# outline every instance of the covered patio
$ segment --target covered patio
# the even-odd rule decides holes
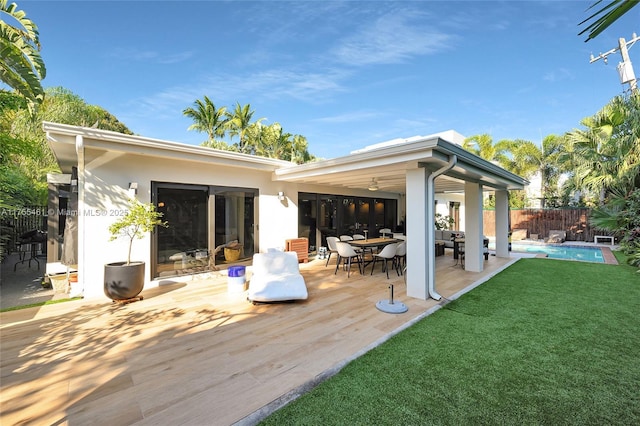
[[[203,425],[254,424],[267,414],[337,371],[347,363],[438,308],[447,301],[472,288],[514,262],[515,258],[488,257],[481,272],[469,272],[456,265],[449,249],[446,254],[436,258],[435,267],[442,301],[408,297],[404,280],[393,272],[388,281],[378,268],[373,275],[335,273],[334,259],[327,268],[323,259],[299,265],[309,291],[309,299],[303,302],[253,305],[247,302],[243,294],[228,294],[225,276],[194,278],[191,282],[170,284],[145,290],[143,301],[125,305],[96,300],[83,300],[0,313],[2,340],[0,358],[1,390],[0,424],[182,424]],[[394,283],[396,299],[410,307],[407,313],[395,315],[378,311],[374,304],[381,299],[389,299],[389,283]]]

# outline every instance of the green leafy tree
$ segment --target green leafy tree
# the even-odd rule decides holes
[[[511,165],[510,150],[512,142],[507,140],[500,141],[494,144],[492,137],[488,134],[481,134],[466,138],[463,144],[463,148],[479,156],[484,159],[498,164],[508,169]]]
[[[221,145],[222,141],[217,138],[224,138],[227,127],[227,114],[226,107],[216,108],[215,104],[206,95],[203,100],[195,100],[194,107],[190,107],[183,110],[183,114],[191,119],[195,122],[187,128],[190,130],[195,130],[199,132],[203,132],[207,134],[207,141],[202,145],[217,148],[221,148],[227,144]]]
[[[564,149],[564,138],[556,135],[549,135],[543,139],[541,147],[529,141],[521,140],[515,140],[510,144],[509,149],[512,157],[510,161],[511,165],[507,168],[516,174],[524,177],[528,179],[532,178],[535,174],[540,173],[541,183],[542,181],[541,193],[543,201],[543,207],[558,207],[558,187],[559,179],[564,169],[563,165],[560,161],[560,156]]]
[[[610,192],[625,193],[640,185],[640,95],[635,94],[628,98],[622,97],[615,98],[594,116],[583,119],[580,123],[586,128],[573,130],[566,135],[568,143],[567,152],[563,157],[570,167],[571,186],[576,189],[588,191],[596,195],[601,204]]]
[[[590,223],[597,228],[609,231],[616,234],[621,237],[620,244],[622,250],[628,257],[629,263],[640,268],[640,188],[636,188],[627,194],[623,194],[615,192],[611,194],[604,205],[591,210]]]
[[[17,195],[13,199],[14,207],[29,205],[46,205],[47,191],[46,174],[60,170],[46,140],[46,136],[42,129],[42,121],[49,121],[72,125],[89,126],[131,134],[133,133],[112,115],[99,106],[90,105],[67,89],[56,87],[47,89],[45,99],[35,113],[30,112],[21,97],[13,92],[0,90],[0,134],[4,139],[2,150],[4,168],[0,171],[3,182],[11,182],[10,188],[5,188],[5,194],[13,193]],[[19,150],[14,144],[20,145]],[[6,141],[17,141],[12,143]]]
[[[237,102],[233,112],[227,112],[227,129],[231,137],[238,136],[239,140],[238,145],[238,151],[245,153],[253,153],[256,148],[247,143],[246,134],[247,130],[252,124],[252,118],[255,112],[251,108],[250,103],[242,106]],[[265,118],[261,118],[255,121],[260,123]]]
[[[156,211],[155,205],[151,203],[143,203],[136,199],[131,199],[127,213],[118,220],[109,226],[110,238],[110,242],[119,238],[128,239],[128,246],[127,265],[131,264],[131,252],[134,239],[142,239],[147,233],[152,231],[157,226],[169,227],[167,222],[161,220],[163,213]]]
[[[607,28],[622,16],[630,11],[634,7],[640,3],[638,0],[612,0],[605,4],[596,11],[595,8],[603,4],[603,0],[598,0],[592,4],[587,10],[595,11],[590,16],[578,24],[580,25],[589,24],[578,35],[582,35],[588,32],[588,36],[585,42],[595,38]]]
[[[43,100],[45,95],[41,82],[46,76],[46,68],[40,54],[41,47],[37,25],[27,18],[25,12],[17,9],[16,3],[9,3],[5,0],[0,0],[0,23],[0,81],[6,84],[26,99],[29,110],[33,112]]]

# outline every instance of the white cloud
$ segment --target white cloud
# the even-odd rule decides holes
[[[315,119],[310,120],[314,122],[329,123],[351,123],[359,121],[363,121],[378,118],[382,115],[381,113],[372,111],[353,111],[342,114],[333,116],[322,117]]]
[[[344,64],[351,65],[390,64],[403,62],[413,57],[431,54],[448,49],[452,40],[451,36],[437,30],[418,18],[424,17],[423,14],[407,11],[403,11],[393,14],[388,14],[379,18],[353,35],[343,39],[342,44],[331,51],[337,61]]]

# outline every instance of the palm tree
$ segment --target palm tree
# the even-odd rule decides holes
[[[248,128],[251,124],[251,120],[255,111],[251,110],[250,103],[242,106],[237,102],[233,113],[228,112],[226,113],[227,119],[227,129],[231,137],[235,136],[239,137],[238,147],[240,152],[249,152],[251,147],[246,146],[246,139],[245,134]],[[255,122],[259,122],[265,119],[263,117]]]
[[[194,123],[188,127],[188,130],[194,130],[207,133],[208,138],[204,145],[213,146],[217,145],[216,137],[224,137],[226,130],[226,107],[216,108],[213,102],[206,96],[204,96],[204,101],[196,100],[194,103],[195,108],[190,107],[183,110],[183,115],[193,119]]]
[[[489,134],[481,134],[466,138],[463,144],[463,148],[491,162],[497,163],[505,168],[509,168],[511,165],[511,161],[508,154],[512,142],[510,141],[504,140],[494,144],[492,138]]]
[[[572,167],[573,185],[578,188],[585,188],[599,194],[600,202],[603,202],[607,194],[613,191],[624,194],[640,185],[640,95],[632,95],[628,99],[621,97],[615,98],[594,116],[583,119],[581,123],[587,128],[583,130],[575,130],[567,134],[569,160]]]
[[[578,34],[582,35],[588,31],[589,34],[585,42],[595,38],[624,14],[640,3],[638,0],[611,0],[610,2],[579,23],[579,26],[590,22],[590,24]],[[602,0],[598,0],[587,9],[588,10],[592,9],[602,2]]]
[[[311,161],[312,157],[308,151],[308,144],[307,140],[304,136],[300,135],[294,135],[291,145],[291,156],[290,161],[291,161],[297,164],[302,164]]]
[[[519,140],[513,141],[510,148],[513,158],[513,166],[509,169],[515,173],[528,179],[539,171],[542,184],[541,191],[543,208],[545,205],[545,201],[551,198],[554,198],[557,191],[559,178],[563,170],[560,160],[560,156],[564,149],[564,138],[556,135],[550,135],[544,138],[540,147],[529,141]]]
[[[18,10],[15,3],[7,4],[7,0],[0,0],[0,17],[4,14],[9,15],[12,21],[18,22],[19,26],[12,26],[0,18],[0,80],[15,90],[27,100],[29,110],[33,112],[44,99],[44,91],[40,82],[46,77],[46,68],[39,52],[41,48],[37,26],[29,19],[24,11]]]

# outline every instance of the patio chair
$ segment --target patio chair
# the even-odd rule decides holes
[[[395,268],[397,272],[401,275],[403,274],[403,270],[406,266],[406,242],[403,241],[397,245],[395,256],[393,262]]]
[[[295,300],[305,300],[308,296],[306,285],[303,277],[299,271],[299,264],[297,252],[272,251],[265,253],[257,253],[253,255],[252,271],[252,275],[250,279],[247,299],[252,303],[261,302],[273,302]]]
[[[338,258],[334,275],[336,274],[339,267],[341,260],[343,263],[343,268],[346,267],[349,278],[350,274],[351,264],[354,263],[354,259],[358,266],[360,273],[363,274],[362,264],[363,266],[363,260],[361,252],[356,251],[352,246],[345,242],[338,242],[336,243],[338,254]]]
[[[398,243],[393,243],[385,246],[380,252],[373,255],[373,264],[371,274],[372,276],[375,269],[375,265],[378,258],[384,261],[382,271],[386,273],[388,280],[389,276],[389,261],[393,261],[395,259]],[[398,276],[401,274],[397,271]]]
[[[326,262],[325,267],[328,266],[329,261],[332,253],[338,253],[336,243],[339,242],[339,237],[330,236],[326,238],[326,239],[328,247],[328,254],[329,254]]]
[[[365,238],[365,236],[361,234],[354,234],[353,236],[353,240],[364,240]]]
[[[351,241],[355,239],[351,236],[347,235],[342,235],[339,237],[340,241]]]
[[[381,229],[380,229],[379,233],[382,238],[384,238],[387,236],[392,236],[392,232],[390,228],[383,228]]]

